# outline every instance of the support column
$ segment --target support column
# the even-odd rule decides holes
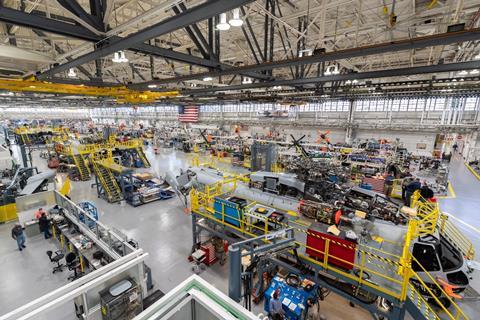
[[[229,297],[235,301],[239,303],[241,296],[241,255],[239,247],[234,247],[230,245],[228,249],[229,261]]]
[[[348,144],[352,143],[353,139],[354,111],[355,106],[354,103],[355,99],[351,99],[349,104],[346,133],[345,140],[345,142]]]

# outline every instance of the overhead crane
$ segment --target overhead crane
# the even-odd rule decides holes
[[[97,97],[110,97],[116,99],[116,103],[147,103],[154,102],[158,100],[170,97],[175,97],[180,93],[177,91],[167,91],[163,92],[145,91],[140,91],[132,90],[124,86],[108,86],[102,87],[98,86],[52,83],[53,82],[40,81],[34,78],[24,80],[22,79],[0,79],[0,90],[6,90],[14,92],[47,93],[73,95],[79,95]]]

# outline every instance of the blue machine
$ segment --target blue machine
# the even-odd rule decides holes
[[[91,219],[82,214],[79,215],[79,220],[85,224],[91,229],[93,228],[98,220],[98,211],[94,203],[89,201],[83,201],[85,202],[81,202],[77,205],[89,214],[95,219],[93,220]]]
[[[221,198],[216,196],[214,204],[214,217],[219,220],[222,220],[224,215],[224,221],[236,227],[240,227],[240,223],[243,219],[243,208],[247,205],[247,201],[244,199],[236,197],[230,197],[226,199]]]
[[[270,300],[273,296],[274,293],[278,288],[280,292],[279,299],[282,303],[286,319],[293,320],[300,320],[304,318],[304,312],[306,311],[307,303],[307,299],[311,298],[315,300],[317,299],[317,285],[299,276],[300,282],[299,287],[294,287],[287,284],[284,278],[276,276],[272,280],[270,287],[265,291],[264,296],[265,299],[264,310],[269,313]],[[308,282],[308,285],[304,285],[304,282]]]

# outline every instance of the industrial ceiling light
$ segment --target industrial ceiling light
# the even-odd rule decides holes
[[[480,72],[478,69],[472,69],[474,70],[470,71],[470,74],[473,75],[479,74]]]
[[[298,58],[299,56],[300,58],[304,56],[312,56],[313,54],[313,50],[311,49],[302,49],[304,50],[300,50],[298,54]]]
[[[324,75],[337,75],[339,74],[339,70],[337,65],[335,64],[336,65],[332,65],[328,66],[328,67],[325,72]]]
[[[457,74],[462,76],[464,75],[467,75],[469,73],[465,70],[463,70],[461,71]]]
[[[155,88],[158,86],[154,84],[150,84],[149,86],[148,84],[148,88]]]
[[[222,31],[226,31],[230,29],[230,24],[227,23],[227,14],[225,13],[221,13],[220,16],[220,20],[216,27],[217,27],[217,29]]]
[[[253,83],[253,79],[249,77],[244,77],[242,80],[242,84],[251,84]]]
[[[211,81],[214,79],[212,77],[208,76],[207,76],[203,78],[203,81]]]
[[[68,77],[72,77],[71,78],[78,76],[77,75],[74,68],[70,68],[68,73]]]
[[[282,90],[282,86],[275,86],[271,89],[276,90]]]
[[[233,10],[233,16],[229,21],[229,25],[233,27],[240,27],[243,25],[243,21],[240,17],[240,8],[237,8]]]
[[[124,51],[118,51],[114,53],[114,59],[113,57],[112,62],[119,63],[125,63],[129,61],[126,57]]]

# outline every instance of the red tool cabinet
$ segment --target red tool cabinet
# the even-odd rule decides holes
[[[308,230],[307,239],[307,247],[306,252],[310,257],[323,262],[324,256],[326,239],[330,239],[328,253],[328,264],[337,266],[347,270],[353,269],[353,264],[355,260],[356,246],[356,242],[351,240],[345,239],[345,232],[343,231],[337,236],[327,232],[329,225],[314,222]]]

